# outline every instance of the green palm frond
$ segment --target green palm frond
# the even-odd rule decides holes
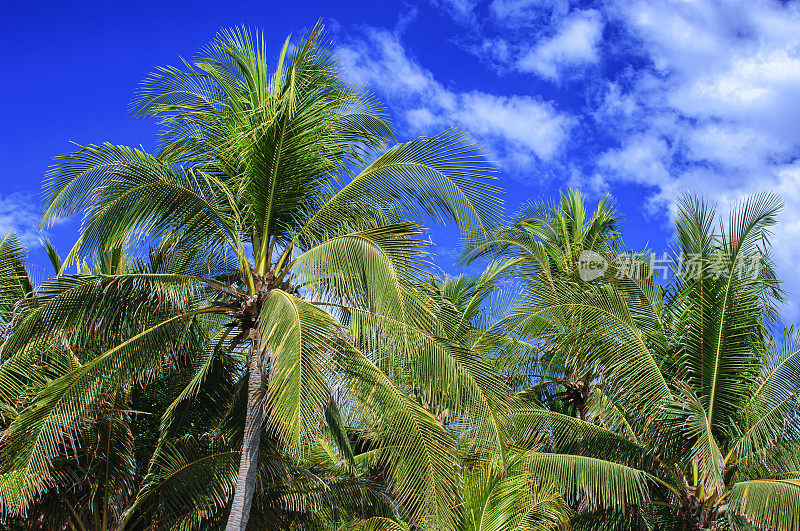
[[[446,410],[449,419],[460,432],[464,433],[467,444],[475,446],[475,450],[502,460],[507,437],[503,408],[508,406],[508,389],[497,371],[472,352],[436,335],[436,329],[405,323],[397,319],[380,318],[369,312],[352,307],[347,309],[349,316],[349,327],[358,345],[362,345],[368,352],[385,353],[388,360],[379,358],[377,362],[386,366],[386,373],[397,373],[397,364],[407,369],[396,376],[397,381],[416,391],[429,407],[440,414]],[[415,304],[410,298],[408,305]]]
[[[53,269],[55,276],[58,276],[64,273],[63,268],[63,262],[61,257],[55,248],[50,241],[46,238],[42,238],[41,242],[47,255]]]
[[[561,328],[562,343],[577,342],[578,345],[591,343],[592,348],[586,354],[586,361],[596,360],[602,363],[610,381],[624,391],[631,406],[646,414],[656,412],[656,407],[672,396],[669,385],[659,366],[659,359],[663,353],[658,350],[666,347],[666,338],[646,338],[640,332],[636,315],[632,313],[624,295],[610,286],[584,291],[563,282],[553,283],[556,289],[542,293],[537,297],[527,296],[513,311],[519,318],[516,326],[528,332],[531,320],[543,318],[549,321],[562,319],[566,311],[572,320],[579,320],[581,327]]]
[[[649,461],[645,447],[601,426],[567,415],[540,408],[515,406],[508,414],[511,425],[510,431],[516,444],[530,446],[535,445],[548,452],[591,456],[645,468]]]
[[[164,444],[154,456],[147,476],[135,499],[123,516],[123,521],[133,523],[139,518],[146,516],[153,517],[166,524],[187,513],[199,513],[199,515],[209,517],[226,506],[232,494],[240,452],[235,450],[213,451],[203,446],[204,441],[187,439],[179,442]]]
[[[587,211],[581,195],[573,190],[561,194],[559,203],[553,206],[542,202],[529,204],[520,211],[508,226],[485,235],[485,239],[474,242],[473,247],[463,256],[466,262],[485,255],[518,257],[528,260],[533,259],[526,269],[525,274],[538,274],[551,266],[563,276],[569,276],[574,273],[582,250],[589,250],[608,256],[613,255],[618,235],[617,229],[619,218],[607,198],[600,199],[594,213],[587,220]],[[536,248],[545,250],[546,261],[542,264],[536,257]]]
[[[93,407],[116,385],[144,377],[158,359],[165,346],[179,344],[187,338],[186,334],[175,330],[174,324],[200,314],[196,311],[174,316],[159,322],[60,376],[45,386],[28,407],[17,416],[3,437],[4,454],[10,458],[2,464],[5,470],[22,470],[23,476],[47,478],[51,475],[53,459],[70,448],[70,439],[76,436]],[[31,496],[36,492],[26,492]]]
[[[190,412],[196,415],[202,415],[216,420],[223,414],[234,392],[235,377],[238,373],[241,361],[235,353],[226,353],[219,344],[229,335],[230,329],[226,328],[226,332],[218,334],[219,338],[212,336],[203,347],[200,355],[194,355],[190,361],[191,376],[178,394],[167,407],[161,417],[160,426],[161,438],[172,439],[181,428],[181,423]]]
[[[392,489],[411,522],[435,524],[441,529],[453,529],[458,514],[457,493],[459,478],[454,442],[432,415],[412,402],[362,353],[351,345],[347,345],[337,363],[347,382],[347,389],[361,403],[374,419],[372,423],[383,455],[389,464],[392,478]]]
[[[308,221],[301,234],[318,232],[335,216],[350,205],[366,202],[378,210],[389,208],[415,219],[422,211],[437,221],[444,221],[446,217],[456,222],[458,226],[472,234],[488,235],[488,230],[498,225],[501,207],[497,188],[485,182],[492,171],[481,156],[478,149],[463,132],[452,129],[430,138],[422,138],[408,143],[396,145],[365,168],[337,193]]]
[[[726,459],[738,460],[772,445],[796,441],[799,435],[797,413],[800,406],[800,341],[797,333],[792,328],[784,331],[780,348],[773,339],[770,343],[770,353],[769,358],[773,362],[764,366],[761,377],[755,382],[754,388],[742,412],[742,423],[745,428],[744,433],[737,437]]]
[[[504,469],[486,461],[466,476],[464,488],[464,501],[465,507],[463,521],[458,528],[466,531],[519,531],[553,529],[561,527],[566,524],[570,511],[565,501],[553,489],[549,484],[541,485],[534,482],[527,472],[525,454],[513,454]]]
[[[408,531],[408,525],[402,522],[398,522],[384,517],[374,517],[358,523],[354,526],[354,531]]]
[[[800,529],[800,513],[797,509],[800,505],[800,479],[787,479],[783,480],[759,480],[739,482],[732,488],[729,500],[729,511],[744,518],[748,522],[761,528],[782,531],[795,531]]]
[[[129,336],[173,312],[197,308],[206,297],[193,276],[166,274],[133,273],[121,275],[63,275],[54,280],[45,282],[37,292],[37,296],[20,309],[22,314],[11,335],[1,348],[8,355],[19,351],[28,345],[50,340],[59,335],[74,348],[87,348],[91,345],[111,345],[117,338]]]
[[[26,252],[19,239],[15,234],[9,232],[4,235],[0,241],[0,334],[4,335],[7,333],[5,329],[13,319],[13,315],[18,305],[27,296],[32,294],[33,286],[25,269],[24,263]]]
[[[90,451],[94,445],[94,459],[98,461],[97,483],[93,486],[96,491],[93,495],[102,499],[101,509],[105,526],[112,521],[118,521],[135,487],[135,476],[136,466],[134,456],[134,442],[127,411],[129,407],[129,392],[116,392],[99,421],[97,428],[98,436],[95,444],[86,444]]]
[[[775,286],[770,262],[764,246],[782,203],[776,196],[764,193],[749,197],[732,210],[726,227],[719,235],[719,245],[711,237],[709,223],[714,211],[687,198],[682,201],[678,218],[679,236],[683,251],[687,256],[692,255],[700,262],[702,271],[693,278],[682,279],[676,311],[680,312],[677,332],[685,337],[680,354],[688,371],[686,376],[704,404],[713,430],[718,431],[745,404],[747,387],[739,382],[757,378],[763,353],[758,347],[763,319],[770,313],[770,294]]]
[[[624,410],[609,397],[602,389],[596,388],[592,392],[587,403],[587,408],[591,416],[596,423],[614,433],[618,434],[635,443],[640,444],[633,424]]]
[[[41,474],[32,475],[23,470],[12,470],[0,474],[0,516],[4,517],[15,516],[26,516],[30,510],[31,500],[48,488],[52,479]]]
[[[723,479],[724,459],[720,449],[719,444],[712,431],[710,420],[699,398],[688,387],[683,386],[681,390],[681,413],[677,417],[683,419],[682,431],[693,443],[691,451],[691,458],[698,470],[698,477],[708,495],[720,494],[724,488]],[[670,421],[665,419],[665,423]]]
[[[625,511],[627,507],[647,505],[650,500],[648,489],[648,475],[638,469],[605,460],[589,457],[565,454],[555,454],[534,452],[528,456],[529,473],[543,483],[555,485],[558,491],[563,492],[567,500],[592,510],[603,508],[612,508],[619,511]]]
[[[61,162],[53,168],[44,189],[47,205],[44,221],[68,215],[82,208],[85,213],[81,236],[66,259],[66,264],[92,253],[95,249],[113,247],[133,235],[137,242],[147,238],[157,238],[179,227],[184,238],[194,241],[198,239],[210,247],[235,246],[239,224],[237,211],[215,177],[203,172],[174,165],[172,161],[164,160],[128,147],[105,144],[99,146],[89,146],[80,151],[60,156]]]
[[[260,330],[262,355],[270,375],[267,394],[270,417],[279,426],[280,434],[290,448],[302,449],[302,440],[312,437],[318,432],[323,422],[323,413],[331,398],[329,383],[332,366],[331,347],[341,333],[340,326],[331,315],[308,303],[281,290],[273,290],[268,294],[262,309]]]
[[[405,302],[404,291],[423,270],[426,265],[425,254],[417,237],[421,234],[416,223],[405,223],[386,226],[364,231],[348,233],[334,237],[306,251],[294,260],[298,281],[332,302],[343,301],[352,301],[381,315],[397,316],[404,321],[410,321],[409,308]]]

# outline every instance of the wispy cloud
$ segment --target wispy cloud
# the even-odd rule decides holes
[[[14,232],[26,246],[37,243],[40,233],[38,229],[40,218],[35,198],[29,194],[17,192],[9,194],[0,194],[0,238],[8,232]]]
[[[602,37],[603,25],[601,14],[595,10],[577,10],[562,20],[557,27],[554,35],[542,39],[530,50],[526,52],[518,59],[516,67],[522,72],[534,72],[549,79],[558,79],[564,70],[581,65],[597,63],[599,59],[598,46]]]
[[[472,90],[464,91],[448,88],[429,71],[414,61],[402,44],[399,34],[384,29],[368,28],[360,36],[349,38],[338,50],[340,60],[353,81],[375,89],[397,107],[403,124],[416,134],[434,133],[458,123],[473,133],[488,147],[493,158],[506,169],[513,170],[544,162],[554,161],[562,149],[574,124],[574,118],[557,110],[553,104],[532,96],[518,95],[507,96]]]
[[[512,29],[523,27],[539,26],[564,16],[569,12],[570,4],[568,0],[494,0],[489,4],[488,11],[494,22],[503,27]]]
[[[775,257],[792,297],[786,313],[792,320],[800,317],[800,277],[794,274],[800,262],[800,246],[795,245],[800,233],[800,130],[795,117],[800,116],[800,3],[768,0],[706,0],[690,1],[609,0],[593,3],[590,10],[581,10],[568,0],[495,0],[472,9],[483,14],[474,38],[463,45],[501,73],[516,69],[563,87],[566,74],[591,73],[580,78],[572,74],[565,97],[573,100],[572,106],[555,99],[554,108],[566,109],[580,125],[565,130],[567,147],[557,169],[566,183],[613,192],[618,185],[641,186],[650,212],[661,214],[666,221],[678,195],[687,189],[718,202],[722,212],[738,199],[761,190],[777,191],[787,205],[774,237]],[[505,94],[509,101],[522,95]],[[604,42],[601,36],[606,31],[611,37]]]
[[[463,23],[473,24],[476,22],[475,9],[478,3],[477,0],[432,0],[433,3],[449,13],[453,18]]]

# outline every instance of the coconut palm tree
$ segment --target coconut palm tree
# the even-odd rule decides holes
[[[68,527],[81,529],[138,528],[145,522],[159,526],[217,526],[224,522],[236,476],[239,453],[234,447],[241,444],[242,433],[234,419],[244,417],[241,399],[228,408],[236,381],[234,357],[215,347],[214,335],[227,329],[197,330],[187,339],[181,335],[153,373],[115,385],[99,373],[93,383],[103,389],[90,412],[71,428],[69,446],[55,453],[34,485],[21,480],[37,477],[23,467],[28,454],[17,443],[27,441],[26,429],[35,428],[33,411],[44,387],[79,364],[88,364],[105,349],[68,340],[72,337],[87,337],[86,330],[104,325],[98,317],[84,314],[71,329],[63,328],[56,348],[28,349],[4,359],[0,369],[2,423],[3,473],[0,477],[0,521],[4,524],[44,529]],[[313,525],[315,519],[332,511],[371,515],[371,508],[388,503],[388,496],[345,461],[337,458],[332,442],[310,440],[303,462],[298,463],[279,447],[280,441],[264,439],[258,460],[262,481],[257,493],[255,520],[261,526]],[[76,281],[99,283],[104,294],[117,296],[120,282],[138,276],[193,271],[192,257],[175,253],[169,244],[150,251],[148,260],[132,259],[118,249],[99,254],[92,265],[81,265],[79,276],[61,273],[35,290],[24,269],[24,251],[12,235],[3,244],[5,260],[1,278],[11,287],[24,283],[7,321],[27,322],[27,314],[43,308],[58,312],[59,298],[75,288]],[[200,367],[204,367],[205,390],[188,403],[186,396]],[[165,414],[160,435],[150,442],[148,427],[158,435],[159,422],[137,426],[143,415]],[[61,271],[61,261],[52,246],[45,242],[56,272]],[[134,308],[137,299],[128,284],[127,299]],[[136,318],[129,312],[124,319]],[[125,337],[111,340],[112,345]]]
[[[583,419],[590,415],[589,409],[599,396],[596,388],[598,367],[588,361],[587,356],[591,348],[579,333],[572,333],[570,341],[563,341],[564,332],[578,330],[581,326],[579,314],[566,310],[543,319],[539,314],[527,314],[528,300],[540,298],[553,291],[559,282],[568,282],[583,285],[589,280],[582,278],[581,261],[586,259],[586,254],[613,264],[619,250],[619,218],[607,198],[600,199],[594,212],[590,214],[579,191],[570,190],[561,194],[558,204],[535,203],[523,209],[508,226],[490,234],[488,239],[479,242],[464,256],[467,262],[486,256],[502,257],[513,262],[513,267],[506,267],[521,290],[520,306],[509,308],[503,327],[505,331],[523,341],[531,341],[537,344],[540,355],[505,359],[510,363],[516,361],[516,372],[529,374],[520,384],[531,386],[524,389],[521,396]]]
[[[423,232],[416,220],[422,213],[436,220],[451,219],[470,235],[482,233],[495,224],[501,211],[495,188],[485,181],[491,171],[465,135],[453,130],[383,149],[393,138],[382,107],[370,96],[344,83],[320,25],[294,47],[287,38],[273,71],[269,71],[264,38],[241,30],[222,31],[192,64],[162,68],[148,78],[134,107],[138,116],[160,116],[164,131],[158,154],[106,143],[61,156],[45,185],[45,222],[83,211],[82,235],[66,259],[68,264],[103,248],[169,238],[181,252],[199,253],[207,262],[191,274],[169,273],[124,275],[58,294],[57,301],[18,325],[5,347],[19,352],[38,337],[52,337],[84,312],[107,316],[96,325],[132,327],[124,340],[43,388],[37,401],[35,426],[21,430],[39,474],[69,430],[94,404],[97,388],[89,385],[101,373],[106,381],[129,382],[158,360],[149,347],[173,343],[193,323],[227,327],[216,343],[232,351],[247,344],[243,368],[247,391],[243,443],[228,529],[245,529],[256,484],[260,438],[264,429],[298,455],[326,422],[324,411],[342,392],[363,411],[378,432],[378,441],[391,455],[392,486],[407,517],[416,522],[435,517],[445,529],[453,518],[453,492],[457,482],[449,437],[432,416],[415,404],[359,349],[332,309],[346,306],[404,326],[431,319],[425,295],[414,288],[427,265]],[[159,299],[173,303],[173,312],[144,314],[145,302]],[[188,401],[199,391],[205,378],[202,366],[184,396]],[[112,319],[125,304],[140,318],[119,324]],[[412,343],[396,344],[396,351],[412,356]],[[130,291],[143,298],[140,307],[131,307]],[[115,281],[120,290],[99,289]]]
[[[715,210],[704,202],[687,196],[680,200],[676,224],[679,248],[691,268],[676,268],[663,305],[651,275],[648,287],[637,294],[610,283],[582,288],[566,281],[541,299],[527,301],[529,314],[560,315],[565,308],[577,313],[584,324],[577,333],[588,335],[593,346],[590,357],[602,365],[606,402],[595,424],[544,410],[527,414],[532,436],[537,430],[545,443],[531,461],[533,476],[557,483],[578,511],[603,526],[610,511],[659,529],[757,528],[779,530],[800,530],[800,415],[800,338],[791,331],[778,343],[767,330],[780,295],[769,257],[768,237],[781,201],[769,194],[758,194],[736,206],[719,230],[713,230]]]

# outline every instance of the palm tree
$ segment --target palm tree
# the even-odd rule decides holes
[[[106,143],[62,156],[45,184],[46,208],[44,223],[83,210],[82,234],[67,258],[68,263],[92,254],[97,249],[168,237],[181,252],[200,252],[206,265],[191,274],[167,273],[119,276],[119,285],[174,302],[175,313],[144,316],[125,340],[53,382],[39,394],[36,429],[24,430],[38,464],[48,461],[67,427],[84,415],[95,399],[89,384],[100,373],[106,380],[131,381],[156,358],[142,355],[152,343],[172,344],[191,322],[217,326],[224,317],[230,322],[216,344],[235,350],[242,342],[248,346],[244,362],[247,396],[243,443],[228,529],[245,529],[255,488],[262,428],[298,454],[325,421],[323,413],[341,388],[370,416],[382,446],[390,452],[393,487],[411,522],[436,517],[445,529],[452,518],[452,492],[457,482],[447,434],[429,414],[411,402],[354,342],[331,310],[345,305],[396,323],[412,324],[431,318],[424,296],[413,287],[427,264],[420,225],[410,220],[424,213],[436,220],[451,219],[471,235],[495,225],[501,209],[495,188],[485,182],[491,171],[466,136],[453,130],[383,149],[392,136],[382,108],[374,99],[344,83],[319,25],[294,48],[287,39],[273,71],[268,73],[264,38],[241,30],[222,31],[193,64],[162,68],[147,79],[135,107],[138,116],[159,116],[165,129],[158,154]],[[73,311],[41,311],[16,329],[6,348],[20,351],[36,337],[51,337],[93,303],[93,311],[112,315],[127,302],[124,291],[98,292],[80,299],[77,291],[59,294],[59,309],[69,305]],[[190,399],[203,384],[202,371],[185,394]],[[396,349],[410,355],[412,344],[399,344]]]
[[[664,305],[652,277],[636,280],[644,289],[636,293],[609,282],[581,288],[563,281],[556,290],[529,304],[528,312],[550,317],[569,309],[585,323],[578,333],[589,335],[593,347],[590,359],[601,363],[606,397],[595,424],[542,410],[538,422],[530,422],[531,434],[545,430],[543,450],[532,458],[532,473],[542,481],[553,480],[583,513],[599,523],[612,512],[660,529],[756,528],[779,530],[800,530],[800,424],[800,337],[791,332],[778,344],[767,331],[780,296],[768,253],[768,236],[781,202],[770,194],[759,194],[739,203],[719,231],[712,230],[716,210],[701,201],[685,196],[679,204],[676,226],[680,251],[694,264],[688,272],[676,268]]]
[[[382,347],[389,348],[400,341],[403,335],[414,338],[416,355],[412,362],[420,365],[388,368],[400,386],[408,389],[410,394],[447,429],[452,420],[466,433],[461,439],[466,444],[484,444],[484,456],[502,457],[508,436],[504,427],[503,410],[510,406],[510,389],[497,365],[498,353],[516,351],[527,346],[495,330],[495,325],[503,307],[502,291],[496,282],[515,262],[490,264],[481,275],[432,276],[420,284],[417,288],[428,297],[433,307],[434,319],[422,326],[397,330],[387,329],[389,337]],[[369,337],[374,338],[374,324],[361,316],[355,328],[364,328],[365,323],[373,325],[359,334],[370,333]],[[388,361],[398,361],[396,355]]]
[[[515,355],[531,346],[498,332],[495,326],[508,300],[496,282],[518,263],[515,259],[490,264],[481,275],[431,277],[420,287],[435,303],[436,325],[433,329],[415,328],[406,332],[418,346],[417,359],[425,364],[446,367],[442,374],[449,374],[449,381],[441,382],[434,372],[424,368],[390,367],[386,368],[420,405],[431,413],[458,442],[460,466],[463,472],[463,486],[458,495],[460,501],[454,529],[463,530],[493,529],[498,531],[553,529],[566,525],[570,511],[563,499],[546,483],[539,482],[530,474],[528,464],[536,450],[514,446],[515,441],[528,441],[531,424],[539,418],[530,419],[531,409],[514,397],[501,371],[500,356]],[[409,526],[404,522],[384,517],[374,517],[355,525],[358,530],[406,530]],[[358,330],[365,329],[363,323],[354,327]],[[439,528],[436,522],[431,522],[432,528]]]
[[[600,200],[594,212],[590,216],[580,192],[571,190],[561,194],[559,204],[535,203],[525,208],[507,227],[489,234],[489,238],[476,244],[464,257],[467,262],[489,255],[504,258],[514,265],[504,268],[513,275],[514,283],[522,290],[519,304],[509,309],[502,329],[523,341],[534,341],[539,349],[539,357],[516,357],[516,372],[530,374],[521,384],[535,384],[522,391],[522,396],[583,419],[590,415],[590,406],[599,398],[595,389],[599,368],[587,359],[591,346],[575,331],[581,328],[580,316],[567,310],[543,318],[539,315],[526,312],[530,301],[547,296],[560,282],[570,282],[580,286],[588,282],[581,277],[581,262],[587,253],[613,264],[619,248],[618,216],[606,197]],[[571,331],[570,341],[562,341],[565,331]],[[515,361],[506,356],[508,362]]]

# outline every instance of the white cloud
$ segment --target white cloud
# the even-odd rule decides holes
[[[530,166],[538,161],[553,161],[564,145],[574,124],[572,118],[557,111],[553,105],[535,97],[518,95],[503,96],[477,91],[460,91],[448,88],[438,81],[429,70],[423,68],[409,57],[396,34],[385,30],[368,29],[362,38],[349,41],[338,49],[340,60],[349,76],[357,83],[377,89],[403,110],[402,117],[413,133],[422,134],[437,132],[458,123],[471,132],[489,148],[493,157],[506,169],[517,169]]]
[[[344,66],[347,76],[356,83],[372,87],[377,86],[389,94],[412,93],[416,94],[432,91],[437,84],[430,72],[423,69],[408,58],[398,38],[387,30],[367,29],[363,39],[352,40],[346,45],[337,48],[340,63]]]
[[[662,183],[670,178],[668,168],[671,151],[665,139],[653,132],[643,133],[628,138],[624,146],[618,149],[609,150],[602,155],[599,161],[599,165],[611,168],[628,180],[642,184],[651,185]]]
[[[750,170],[761,171],[764,161],[781,151],[781,144],[769,140],[765,135],[741,125],[716,122],[718,123],[699,124],[691,128],[687,138],[687,155],[694,160],[703,160],[719,166],[720,170],[737,173],[742,170]]]
[[[25,246],[29,246],[38,242],[39,233],[38,228],[40,217],[35,201],[31,195],[17,192],[0,196],[0,238],[8,232],[15,232]]]
[[[619,2],[607,15],[622,23],[639,43],[641,54],[652,61],[652,71],[642,70],[627,91],[609,83],[601,106],[594,112],[600,126],[607,126],[623,112],[634,125],[619,136],[620,145],[603,153],[598,161],[609,173],[608,179],[645,184],[657,189],[650,202],[669,210],[677,194],[686,189],[700,193],[717,202],[723,213],[736,199],[764,189],[780,193],[787,205],[774,239],[776,262],[794,301],[800,297],[800,277],[794,274],[800,261],[800,247],[794,245],[800,233],[796,214],[800,211],[800,166],[794,161],[800,154],[800,132],[794,118],[800,114],[800,11],[797,5],[766,1],[744,2]],[[793,301],[785,314],[792,319],[800,318],[800,305]]]
[[[635,95],[624,91],[622,87],[616,82],[606,82],[604,87],[601,83],[602,96],[595,101],[595,107],[588,110],[596,121],[615,124],[617,131],[621,132],[623,130],[628,131],[636,129],[638,125],[637,120],[637,115],[641,115],[642,109]]]
[[[432,0],[432,3],[444,9],[455,19],[465,23],[475,23],[475,16],[474,11],[477,5],[477,0]]]
[[[519,70],[525,72],[535,72],[547,78],[557,79],[562,70],[569,67],[594,63],[598,62],[599,58],[598,46],[602,37],[603,25],[601,14],[595,10],[575,11],[562,21],[553,36],[542,40],[531,50],[520,57],[517,64]]]
[[[469,49],[475,54],[484,56],[484,58],[501,65],[512,63],[513,52],[508,42],[502,38],[494,38],[492,39],[484,39],[480,46],[476,46]]]
[[[541,23],[551,17],[562,17],[569,11],[569,0],[492,0],[488,10],[496,21],[506,27],[513,27],[528,26]]]
[[[502,139],[509,146],[507,154],[518,157],[518,163],[530,163],[528,156],[532,153],[542,160],[549,161],[555,157],[567,139],[571,122],[569,118],[562,116],[550,105],[529,96],[519,96],[501,97],[478,92],[470,92],[460,96],[461,108],[455,114],[463,124],[480,136],[486,136]]]

